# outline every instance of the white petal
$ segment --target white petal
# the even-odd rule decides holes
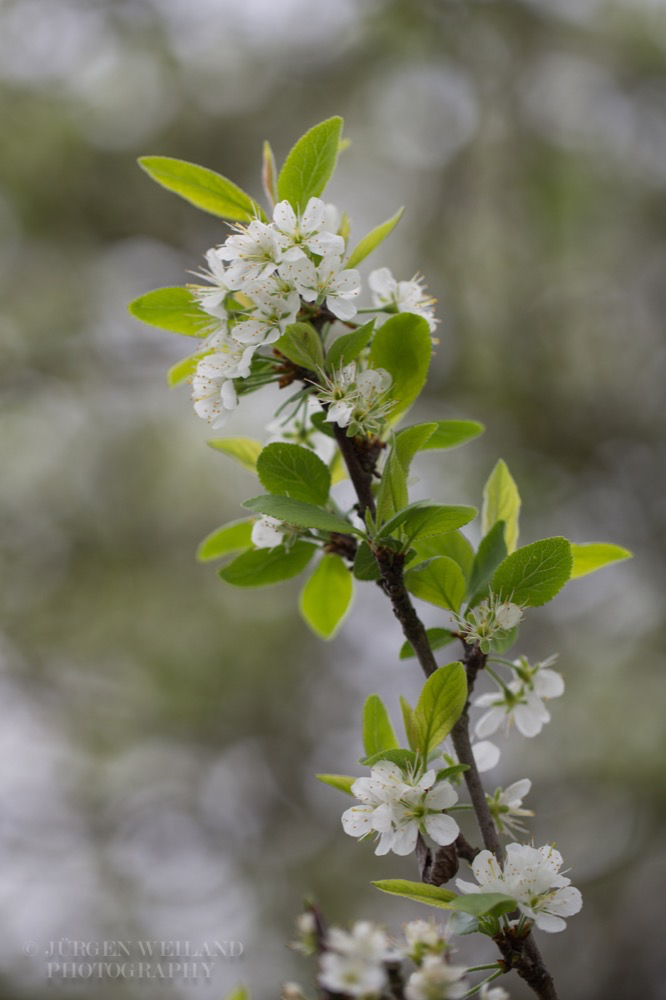
[[[544,912],[534,914],[534,920],[537,927],[544,932],[553,933],[561,932],[566,929],[566,921],[556,916],[551,915]]]
[[[411,853],[415,850],[418,834],[418,823],[414,821],[399,827],[395,833],[392,848],[393,852],[399,855],[404,856]]]
[[[482,716],[477,722],[475,726],[475,733],[477,737],[481,739],[491,735],[496,732],[501,725],[505,717],[505,713],[502,707],[498,706],[492,708]]]
[[[291,234],[295,231],[297,224],[297,220],[296,215],[289,201],[284,200],[277,203],[273,213],[273,220],[278,228],[287,233]]]
[[[514,804],[519,805],[522,800],[529,792],[531,788],[531,783],[530,779],[520,779],[509,786],[504,790],[501,796],[501,801],[505,804],[510,805]]]
[[[476,743],[471,747],[478,771],[483,774],[495,767],[499,761],[500,757],[500,749],[493,743],[489,741],[481,741]]]
[[[572,886],[568,886],[557,890],[553,898],[548,905],[548,911],[554,914],[562,916],[571,916],[579,912],[582,907],[582,895],[578,889]]]
[[[440,815],[429,815],[425,817],[424,824],[428,833],[438,845],[445,846],[454,842],[460,833],[459,828],[453,817],[442,814]]]
[[[535,713],[533,709],[526,705],[517,705],[513,713],[517,729],[526,737],[531,738],[539,734],[543,727],[543,722],[539,714]]]
[[[553,698],[561,696],[564,692],[565,687],[563,677],[556,671],[541,668],[534,678],[534,689],[537,695],[542,698]]]
[[[439,810],[448,808],[456,803],[458,796],[456,792],[448,781],[444,781],[439,784],[430,790],[426,796],[425,803],[426,808],[435,810]]]
[[[373,808],[366,806],[354,806],[342,813],[342,825],[345,833],[355,837],[360,837],[372,832],[372,816],[374,812]]]
[[[327,306],[331,313],[339,319],[345,321],[352,319],[357,314],[357,308],[348,299],[338,298],[333,295],[329,295],[326,299]]]

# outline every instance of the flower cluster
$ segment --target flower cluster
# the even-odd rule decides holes
[[[460,833],[457,823],[442,811],[456,804],[458,796],[448,780],[437,781],[437,773],[433,768],[417,777],[403,771],[395,764],[385,760],[379,762],[372,767],[370,776],[357,779],[350,789],[360,804],[347,809],[342,816],[343,830],[352,837],[363,838],[376,833],[378,841],[375,853],[380,856],[391,851],[399,855],[406,855],[414,851],[419,833],[429,835],[436,844],[443,846],[453,843]]]
[[[318,399],[327,406],[326,421],[334,423],[343,428],[348,428],[348,436],[354,436],[360,433],[370,434],[378,432],[384,419],[395,402],[385,398],[392,381],[390,374],[384,369],[367,369],[360,372],[356,363],[350,363],[331,376],[323,372],[320,373],[322,385],[318,393]]]
[[[496,691],[480,695],[474,699],[473,705],[488,709],[478,720],[475,727],[476,736],[482,739],[493,734],[504,724],[507,729],[513,721],[520,733],[527,737],[536,737],[551,717],[543,701],[563,695],[564,683],[560,674],[549,668],[557,657],[553,656],[542,662],[531,665],[523,655],[511,663],[512,680],[507,684],[500,682],[501,686]]]
[[[256,219],[246,226],[236,225],[224,244],[206,251],[206,266],[197,276],[206,283],[189,286],[199,306],[210,318],[207,338],[199,352],[192,382],[195,412],[217,428],[238,403],[236,380],[250,377],[255,352],[276,342],[297,318],[310,318],[323,308],[328,319],[349,323],[357,313],[355,301],[362,290],[359,271],[345,266],[346,241],[339,231],[341,219],[336,208],[313,196],[300,214],[285,200],[275,206],[271,223]],[[425,318],[434,330],[433,299],[428,297],[420,278],[397,283],[386,267],[371,273],[369,283],[376,312],[413,312]],[[378,420],[376,396],[388,389],[384,373],[344,372],[350,392],[333,400],[341,403],[338,414],[328,418],[348,427],[355,413],[368,419],[374,406],[374,419]],[[326,385],[321,398],[330,402],[332,386]]]
[[[331,928],[326,935],[325,950],[320,961],[319,984],[332,992],[354,997],[379,996],[388,982],[386,963],[401,959],[401,954],[392,948],[384,931],[368,921],[358,921],[349,933],[337,927]]]
[[[478,884],[456,879],[457,887],[464,893],[494,892],[509,896],[516,900],[521,914],[543,931],[556,932],[565,930],[566,922],[563,918],[574,915],[583,907],[580,891],[571,885],[571,880],[558,873],[563,863],[562,856],[550,844],[539,848],[513,843],[507,846],[505,863],[501,865],[490,851],[482,851],[473,862],[472,869]]]
[[[459,629],[466,643],[472,645],[478,643],[482,653],[489,654],[493,639],[504,639],[510,631],[518,625],[523,617],[522,608],[511,602],[501,602],[492,594],[489,599],[485,599],[475,608],[469,610],[464,617],[457,617]]]
[[[520,823],[520,818],[534,815],[533,811],[522,808],[522,801],[531,789],[531,781],[527,779],[522,779],[513,783],[505,789],[497,788],[492,796],[486,795],[491,814],[500,833],[506,832],[514,835],[518,832],[526,832],[526,828]]]

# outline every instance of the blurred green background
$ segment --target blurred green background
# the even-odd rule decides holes
[[[609,540],[634,549],[634,561],[572,585],[549,608],[530,613],[521,649],[536,659],[558,651],[568,694],[553,705],[553,723],[529,745],[513,734],[491,784],[532,777],[535,843],[555,838],[586,901],[565,935],[541,935],[543,950],[570,1000],[663,996],[664,758],[661,648],[664,634],[664,383],[666,374],[666,4],[659,0],[357,0],[5,0],[0,6],[0,267],[3,418],[0,427],[3,629],[0,635],[0,944],[2,997],[217,998],[238,979],[249,982],[258,1000],[277,996],[279,982],[310,975],[284,946],[305,892],[314,891],[332,919],[373,916],[395,928],[418,911],[372,891],[369,878],[414,874],[411,859],[379,859],[340,831],[341,795],[314,782],[313,772],[355,770],[361,699],[375,689],[396,709],[399,693],[414,699],[421,681],[412,663],[398,661],[399,632],[381,595],[368,584],[336,642],[324,646],[310,636],[294,610],[298,584],[256,592],[234,591],[193,560],[195,544],[257,490],[252,476],[204,446],[210,431],[193,413],[186,390],[167,390],[163,373],[190,345],[130,320],[125,304],[147,288],[182,283],[227,229],[152,184],[134,163],[140,154],[168,154],[217,168],[259,197],[261,141],[269,137],[280,159],[307,127],[332,114],[343,114],[351,141],[328,195],[351,215],[355,238],[406,204],[399,230],[364,270],[388,264],[400,278],[421,270],[439,303],[441,342],[420,416],[481,418],[489,429],[479,442],[417,465],[414,494],[475,503],[497,455],[505,457],[523,493],[522,540],[562,533],[576,541]],[[213,983],[48,982],[43,950],[57,939],[242,940],[244,958],[216,962]],[[274,396],[245,400],[228,431],[263,436]],[[40,947],[35,958],[22,954],[28,940]]]

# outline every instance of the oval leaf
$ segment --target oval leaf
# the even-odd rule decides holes
[[[336,774],[316,774],[315,777],[321,782],[331,787],[335,788],[348,794],[352,795],[351,787],[357,779],[356,777]]]
[[[268,491],[318,505],[324,504],[327,500],[331,484],[331,474],[325,463],[311,450],[292,443],[276,442],[264,447],[257,461],[256,470],[262,484]]]
[[[398,513],[385,524],[381,532],[383,536],[391,533],[401,527],[410,542],[436,535],[443,534],[458,528],[470,522],[478,513],[477,509],[471,506],[455,505],[429,505],[421,504]]]
[[[382,751],[392,749],[398,749],[399,745],[393,729],[391,721],[384,703],[378,695],[374,694],[368,697],[365,703],[363,715],[363,742],[366,755],[370,757]]]
[[[363,534],[362,532],[340,516],[321,509],[311,504],[286,497],[270,495],[251,498],[244,502],[242,506],[251,510],[274,517],[283,522],[300,527],[316,529],[330,532]]]
[[[373,229],[363,238],[352,252],[348,260],[345,265],[346,268],[356,268],[359,263],[379,246],[390,234],[400,220],[405,209],[402,206],[393,217]]]
[[[518,541],[519,529],[518,525],[521,502],[518,490],[505,462],[501,458],[497,463],[484,487],[483,494],[482,521],[482,531],[485,536],[499,520],[504,522],[504,533],[507,551],[511,554],[515,549]]]
[[[346,365],[355,359],[368,344],[374,331],[375,320],[373,319],[351,333],[340,336],[331,344],[326,357],[326,369],[332,371]]]
[[[215,324],[215,320],[201,309],[191,292],[186,287],[176,286],[157,289],[144,294],[131,302],[128,308],[131,315],[142,322],[155,327],[188,336],[204,338]]]
[[[156,156],[144,156],[138,161],[142,169],[157,183],[180,196],[195,206],[216,216],[235,221],[248,222],[258,216],[264,217],[260,206],[235,184],[213,170],[175,158]]]
[[[256,471],[256,464],[263,447],[261,443],[251,438],[234,438],[212,439],[207,442],[210,447],[227,455],[233,458],[250,471]]]
[[[219,528],[204,538],[197,549],[196,558],[201,562],[220,558],[231,553],[249,548],[252,544],[251,538],[252,526],[253,521],[245,519],[231,522]]]
[[[420,393],[425,383],[432,353],[432,344],[428,323],[421,317],[408,313],[403,313],[392,317],[378,330],[374,338],[370,354],[370,366],[374,368],[384,368],[389,372],[393,381],[387,395],[396,401],[390,417],[392,423],[403,415]]]
[[[436,429],[421,450],[446,449],[455,448],[472,440],[484,432],[484,425],[476,421],[451,419],[438,422]]]
[[[492,587],[493,592],[505,599],[524,606],[540,606],[552,599],[560,591],[571,575],[573,563],[571,544],[561,536],[538,541],[517,549],[502,562],[493,576]]]
[[[294,577],[303,571],[317,550],[314,545],[303,542],[297,542],[288,549],[282,545],[270,550],[266,549],[256,549],[245,552],[217,572],[220,577],[226,582],[238,587],[254,588],[274,584]]]
[[[351,605],[353,594],[353,581],[351,573],[341,558],[334,554],[325,554],[306,584],[300,596],[300,610],[303,617],[314,633],[324,640],[333,638],[343,621]]]
[[[608,543],[572,543],[573,568],[570,579],[575,579],[596,571],[610,564],[632,558],[632,552],[620,546]]]
[[[451,901],[457,898],[455,893],[443,888],[419,882],[413,882],[401,879],[373,881],[371,884],[382,891],[390,894],[400,896],[435,907],[446,909],[450,909]]]
[[[323,349],[320,337],[314,328],[309,323],[299,322],[288,325],[283,335],[275,342],[274,347],[295,364],[310,370],[315,371],[323,366],[324,362]]]
[[[341,117],[335,116],[316,125],[298,140],[289,153],[278,178],[278,199],[289,201],[294,208],[305,208],[310,197],[319,197],[323,192],[334,171],[339,150],[343,121]]]
[[[470,893],[465,895],[457,896],[451,903],[451,909],[477,917],[490,916],[498,916],[516,909],[517,903],[515,899],[506,895],[498,893]]]
[[[417,597],[439,607],[457,612],[465,594],[465,579],[459,566],[450,558],[444,556],[434,558],[422,568],[415,568],[407,571],[405,575],[405,582],[409,591]]]
[[[414,717],[420,738],[420,750],[426,758],[448,735],[463,711],[467,697],[467,683],[465,669],[460,661],[456,661],[438,669],[429,677],[424,686],[415,709]]]

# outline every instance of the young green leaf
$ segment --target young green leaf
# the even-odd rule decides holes
[[[371,884],[382,891],[390,894],[399,896],[432,906],[449,910],[451,901],[456,899],[456,893],[438,886],[434,886],[426,883],[416,882],[400,879],[390,879],[386,880],[374,881]]]
[[[608,543],[572,543],[573,568],[570,579],[576,579],[598,570],[610,564],[632,558],[632,553],[627,549],[617,545]]]
[[[415,710],[414,717],[418,730],[421,752],[426,758],[447,736],[463,711],[467,697],[467,685],[465,669],[461,663],[457,661],[439,668],[430,675],[423,688]]]
[[[516,909],[517,903],[515,899],[506,895],[498,893],[470,893],[466,895],[457,896],[450,902],[451,909],[477,917],[490,916],[496,917]]]
[[[241,505],[250,510],[274,517],[283,522],[300,527],[309,528],[330,532],[362,534],[360,530],[340,516],[321,509],[314,505],[286,497],[274,495],[267,495],[250,498]]]
[[[426,631],[431,649],[435,651],[451,643],[456,637],[450,630],[436,627],[427,629]],[[399,656],[401,660],[412,658],[416,655],[413,648],[409,642],[404,642],[401,648]]]
[[[382,477],[376,499],[377,522],[379,526],[393,515],[395,511],[400,510],[408,504],[408,494],[406,474],[397,454],[396,448],[392,447],[382,473]]]
[[[287,496],[317,505],[323,505],[327,500],[331,484],[330,471],[324,462],[311,450],[292,443],[274,442],[264,447],[257,461],[256,470],[262,485],[272,493]]]
[[[139,159],[139,165],[157,183],[180,196],[198,208],[217,216],[233,221],[248,222],[256,217],[265,218],[260,206],[235,184],[215,171],[178,159],[159,156],[144,156]]]
[[[432,343],[427,320],[410,313],[401,313],[390,318],[377,332],[373,341],[370,353],[370,367],[375,368],[385,368],[389,373],[393,380],[387,396],[396,401],[389,417],[394,424],[410,407],[421,391],[425,383],[432,353]]]
[[[435,422],[415,425],[401,430],[396,436],[396,447],[397,453],[406,474],[408,475],[413,458],[418,451],[422,450],[437,427]]]
[[[194,375],[200,359],[212,353],[211,351],[204,351],[188,356],[168,369],[167,374],[167,383],[169,387],[176,387]]]
[[[426,538],[420,538],[413,543],[415,554],[415,561],[420,562],[440,555],[447,556],[459,565],[466,580],[470,577],[475,556],[473,548],[467,538],[459,530],[453,530],[443,535],[433,536]]]
[[[326,358],[326,367],[327,371],[333,371],[350,363],[361,353],[371,340],[374,330],[375,320],[373,319],[351,333],[340,336],[333,342],[328,350]]]
[[[404,726],[409,746],[413,752],[419,748],[419,732],[417,724],[414,717],[414,710],[404,697],[400,696],[400,702]]]
[[[353,581],[351,573],[342,559],[334,554],[325,554],[301,591],[299,605],[302,616],[314,633],[324,640],[332,639],[342,623],[351,605],[353,594]]]
[[[363,742],[366,755],[370,757],[385,750],[399,749],[399,744],[394,732],[392,724],[385,705],[378,695],[372,694],[366,700],[363,713]]]
[[[403,770],[413,769],[416,765],[418,756],[413,750],[399,749],[386,749],[378,752],[371,756],[362,758],[360,763],[366,766],[372,767],[381,760],[386,760],[395,764]]]
[[[465,593],[465,579],[459,566],[450,558],[443,556],[433,559],[421,568],[416,567],[407,571],[404,578],[408,590],[417,597],[442,608],[458,612]]]
[[[334,171],[339,150],[343,119],[336,116],[321,122],[312,128],[299,139],[289,153],[278,178],[278,199],[289,201],[294,208],[304,209],[310,197],[319,197],[323,192]]]
[[[274,206],[277,201],[277,173],[275,159],[271,145],[268,141],[264,141],[263,148],[262,179],[263,188],[270,205]]]
[[[482,540],[475,558],[468,590],[469,598],[469,606],[473,607],[482,600],[487,594],[494,572],[507,555],[507,548],[505,540],[505,522],[500,520],[496,522]]]
[[[316,371],[324,365],[323,349],[320,337],[314,328],[309,323],[299,322],[288,325],[282,336],[275,342],[274,347],[295,364],[312,371]]]
[[[476,421],[451,419],[438,422],[436,429],[423,446],[423,450],[448,449],[460,446],[474,439],[484,432],[484,425]]]
[[[382,528],[381,535],[385,536],[394,532],[399,528],[403,530],[410,542],[423,538],[446,533],[469,523],[478,513],[477,509],[471,506],[453,505],[427,505],[423,504],[400,511],[389,520]]]
[[[356,268],[360,262],[377,248],[390,234],[400,220],[405,209],[401,207],[390,219],[376,227],[363,237],[351,254],[345,266],[348,268]]]
[[[323,783],[346,793],[352,795],[351,787],[357,779],[356,777],[336,774],[315,774],[316,779]]]
[[[517,487],[504,461],[500,459],[497,463],[484,487],[483,494],[482,521],[482,531],[485,536],[497,521],[505,522],[505,540],[508,553],[512,553],[516,547],[519,533],[518,525],[521,502]]]
[[[224,438],[220,439],[211,439],[207,443],[210,447],[227,455],[233,458],[250,471],[256,471],[256,464],[263,447],[261,442],[247,438]]]
[[[259,549],[246,551],[218,571],[218,575],[226,582],[235,586],[253,588],[275,584],[298,575],[304,570],[316,551],[316,546],[298,540],[287,550],[284,545],[271,549]]]
[[[131,315],[142,322],[155,327],[183,335],[201,338],[206,336],[214,325],[214,321],[211,316],[203,311],[191,292],[186,287],[176,286],[157,289],[140,296],[131,302],[128,308]]]
[[[246,519],[233,521],[217,529],[204,538],[197,549],[196,558],[201,562],[217,559],[234,552],[241,551],[251,546],[252,521]]]
[[[353,573],[356,579],[363,581],[372,581],[380,579],[380,572],[374,555],[368,544],[362,541],[357,550],[353,568]]]
[[[561,589],[571,576],[573,561],[570,543],[561,536],[538,541],[517,549],[502,562],[493,576],[492,587],[493,592],[505,599],[524,606],[540,606],[551,600]]]

